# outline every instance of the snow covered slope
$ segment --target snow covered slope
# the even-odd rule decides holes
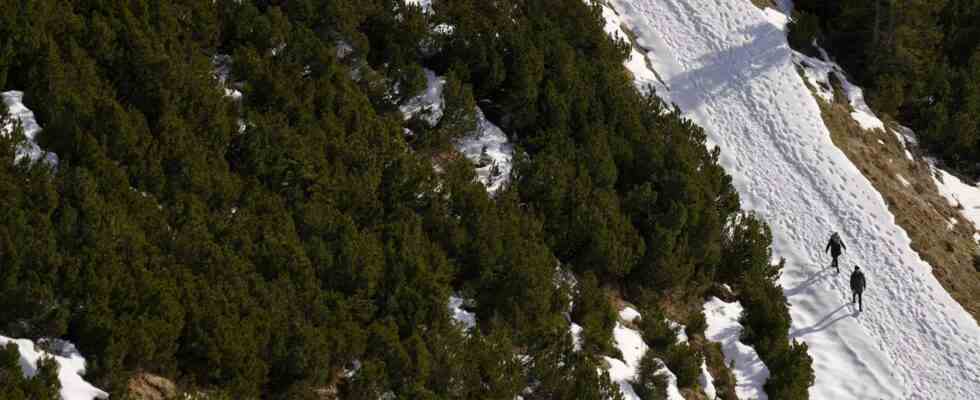
[[[809,393],[813,399],[973,399],[980,391],[980,327],[942,288],[925,262],[911,249],[909,236],[896,224],[880,194],[833,143],[821,117],[818,104],[795,69],[784,31],[785,16],[773,10],[762,11],[747,0],[609,0],[612,15],[627,29],[633,32],[646,60],[626,63],[642,85],[644,77],[658,76],[663,88],[657,94],[676,104],[708,133],[711,142],[722,148],[722,164],[733,177],[745,207],[755,211],[773,226],[775,256],[787,258],[787,265],[781,281],[791,305],[791,337],[808,342],[817,380]],[[868,277],[865,312],[859,314],[851,304],[847,274],[855,264],[860,265]],[[835,276],[822,249],[832,231],[840,231],[848,248],[842,259],[845,273]],[[615,35],[619,23],[610,23],[606,30]]]

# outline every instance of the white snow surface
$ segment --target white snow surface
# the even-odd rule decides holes
[[[476,324],[475,314],[464,309],[463,308],[464,300],[460,297],[454,295],[449,298],[448,308],[453,319],[465,330],[470,330],[474,328]]]
[[[937,167],[933,166],[933,178],[938,189],[941,195],[945,197],[951,206],[956,207],[961,207],[960,212],[963,216],[973,223],[974,227],[980,227],[980,187],[974,184],[965,183],[957,177],[944,170]]]
[[[580,351],[582,346],[582,340],[581,336],[583,329],[583,327],[573,322],[570,325],[569,331],[572,338],[574,351]]]
[[[706,364],[707,363],[703,359],[701,367],[701,372],[699,376],[699,383],[701,386],[705,395],[708,400],[715,400],[717,397],[717,393],[716,388],[714,385],[714,380],[709,371]]]
[[[48,153],[41,149],[36,142],[36,136],[42,129],[37,122],[33,112],[23,104],[23,97],[24,93],[20,91],[9,91],[0,93],[0,98],[7,108],[8,114],[12,117],[11,121],[15,120],[20,121],[23,134],[27,140],[20,145],[16,152],[15,161],[19,161],[26,157],[33,161],[43,159],[48,163],[52,165],[57,165],[58,161],[57,155],[53,153]],[[12,125],[0,126],[0,135],[8,135],[14,130]]]
[[[5,346],[11,342],[17,345],[20,353],[20,367],[26,377],[33,377],[37,372],[37,363],[40,359],[53,357],[59,366],[58,378],[61,384],[60,394],[63,400],[82,400],[107,399],[110,395],[85,381],[82,377],[85,371],[86,362],[74,345],[66,341],[54,339],[50,341],[50,345],[57,354],[52,354],[36,348],[33,341],[26,339],[15,339],[0,335],[0,346]]]
[[[648,47],[647,60],[670,90],[657,93],[680,108],[722,149],[721,163],[732,177],[744,207],[757,213],[772,226],[774,256],[787,259],[780,281],[791,306],[791,337],[808,343],[816,380],[810,391],[811,399],[904,399],[973,398],[980,390],[980,326],[937,282],[929,266],[911,249],[909,236],[895,222],[880,194],[832,142],[816,101],[795,69],[793,52],[788,46],[783,28],[772,22],[772,16],[745,0],[609,0],[619,19]],[[848,247],[842,260],[848,273],[855,264],[862,266],[868,281],[865,312],[858,314],[850,304],[847,274],[833,275],[823,246],[833,231],[839,231]],[[637,77],[638,62],[625,64]]]
[[[641,315],[637,310],[632,307],[627,306],[622,309],[619,313],[619,318],[626,322],[632,322],[638,318],[640,318]]]
[[[404,104],[400,108],[405,120],[409,120],[419,113],[428,111],[428,114],[423,115],[423,119],[431,126],[435,126],[442,117],[444,105],[443,93],[443,89],[446,83],[445,78],[437,76],[433,70],[424,70],[427,80],[427,87],[422,93],[411,99]]]
[[[739,302],[727,303],[713,296],[704,305],[704,312],[707,324],[705,335],[706,339],[720,343],[725,357],[726,365],[732,366],[732,370],[736,381],[736,395],[741,399],[753,399],[764,400],[768,398],[763,388],[770,375],[768,368],[760,358],[754,348],[741,342],[740,337],[743,328],[738,321],[743,309]]]
[[[476,131],[456,141],[455,146],[466,158],[476,164],[476,171],[478,179],[487,187],[488,192],[495,193],[507,183],[512,168],[513,146],[509,143],[506,135],[502,130],[487,119],[481,109],[477,107],[476,113],[477,121],[477,127]]]

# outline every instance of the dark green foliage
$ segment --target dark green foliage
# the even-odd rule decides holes
[[[677,341],[677,333],[669,324],[662,312],[658,309],[652,308],[644,311],[643,316],[640,321],[639,328],[644,341],[655,353],[662,354],[666,353],[671,346]]]
[[[701,373],[700,367],[703,360],[703,355],[692,349],[687,343],[679,343],[671,345],[664,357],[664,361],[670,370],[676,375],[678,388],[688,388],[693,387]]]
[[[806,0],[794,2],[795,8],[800,11],[795,28],[791,27],[791,45],[799,49],[805,49],[799,39],[813,31],[823,32],[822,43],[858,83],[869,89],[868,96],[876,111],[887,113],[914,129],[925,146],[949,165],[973,176],[980,174],[980,128],[976,117],[980,110],[980,30],[976,22],[980,15],[980,1],[972,0],[834,1]],[[817,17],[815,29],[811,16]]]
[[[760,357],[769,368],[771,374],[766,386],[767,393],[777,398],[800,399],[807,398],[808,389],[813,383],[812,360],[807,353],[805,344],[790,343],[788,334],[791,323],[787,302],[782,288],[776,284],[785,260],[775,265],[771,264],[771,234],[768,227],[753,214],[742,214],[728,223],[726,235],[725,255],[726,264],[722,273],[723,281],[733,285],[744,310],[739,322],[744,327],[741,340],[753,346],[759,353]]]
[[[818,55],[817,49],[813,46],[814,41],[821,44],[823,40],[819,17],[804,11],[797,11],[788,25],[788,40],[791,47],[811,56]]]
[[[804,343],[798,343],[794,340],[789,348],[766,360],[767,367],[772,371],[778,371],[778,373],[772,373],[764,388],[767,394],[773,398],[797,400],[808,399],[808,389],[814,382],[814,375],[811,367],[812,359],[807,352],[808,346]]]
[[[637,376],[632,383],[633,389],[640,398],[644,400],[662,400],[667,398],[666,390],[668,385],[667,376],[663,373],[659,372],[664,366],[663,362],[655,356],[652,352],[647,352],[642,359],[637,372]]]
[[[686,331],[689,336],[698,335],[704,336],[707,325],[706,317],[704,314],[703,309],[700,309],[696,312],[692,314],[686,326]]]
[[[571,314],[572,320],[583,327],[582,337],[584,350],[591,353],[608,353],[613,350],[612,341],[613,329],[616,323],[616,314],[611,303],[606,297],[603,290],[599,286],[598,281],[593,273],[590,271],[585,273],[579,281],[577,287],[578,291]]]
[[[641,363],[641,367],[657,369],[653,362],[645,359],[653,357],[660,358],[677,377],[679,387],[692,387],[700,374],[700,365],[704,357],[685,343],[677,343],[677,333],[670,325],[660,310],[653,308],[645,310],[639,324],[639,329],[645,342],[650,348]],[[652,382],[657,382],[650,377],[646,377],[643,384],[648,385]],[[647,370],[647,374],[652,372]]]
[[[757,246],[768,246],[768,235],[755,235],[752,242],[725,239],[723,226],[740,207],[730,179],[717,163],[719,152],[706,150],[704,133],[654,96],[639,93],[622,67],[627,47],[605,35],[599,9],[577,0],[510,1],[436,1],[430,14],[395,0],[304,0],[283,2],[187,1],[71,2],[40,0],[0,8],[0,90],[21,89],[43,128],[39,145],[60,157],[57,169],[42,163],[13,162],[18,134],[0,140],[0,332],[21,337],[60,337],[72,340],[89,359],[87,379],[120,398],[133,371],[145,371],[173,378],[192,393],[198,389],[234,398],[304,398],[319,390],[335,390],[344,398],[513,398],[534,385],[528,399],[606,399],[620,396],[606,374],[595,374],[610,346],[615,317],[608,291],[619,291],[626,297],[669,291],[699,297],[712,282],[737,277],[758,259]],[[515,143],[517,160],[510,186],[491,197],[476,180],[472,164],[455,153],[451,143],[474,128],[476,105]],[[397,108],[425,87],[423,67],[447,78],[445,116],[434,126],[403,119]],[[464,335],[449,318],[446,303],[454,291],[472,299],[478,325]],[[241,103],[227,97],[213,73],[218,54],[231,55],[229,85],[242,90]],[[575,310],[568,310],[569,288],[555,283],[556,264],[581,275]],[[567,312],[585,327],[585,349],[575,352],[568,334]],[[432,30],[443,22],[454,27],[452,34]],[[677,349],[677,364],[689,357]]]

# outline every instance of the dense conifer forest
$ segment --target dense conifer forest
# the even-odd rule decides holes
[[[746,340],[755,345],[773,373],[766,390],[779,399],[803,399],[813,378],[805,345],[788,342],[789,314],[771,260],[769,227],[740,208],[739,199],[703,132],[653,95],[642,95],[622,66],[629,45],[608,39],[599,9],[580,0],[436,0],[430,13],[396,0],[184,1],[94,1],[26,0],[0,6],[0,91],[21,90],[42,127],[39,146],[58,155],[58,164],[16,157],[22,130],[0,139],[0,333],[11,337],[68,339],[89,359],[87,380],[122,399],[131,376],[146,371],[173,379],[182,387],[237,398],[303,399],[333,393],[349,399],[503,399],[603,399],[619,397],[619,389],[597,370],[611,351],[616,297],[632,302],[646,315],[661,315],[666,304],[696,304],[673,311],[673,317],[703,333],[702,299],[720,283],[730,283],[746,308]],[[475,104],[506,132],[518,155],[507,186],[492,196],[475,178],[473,163],[453,153],[452,141],[475,128]],[[447,78],[445,114],[435,127],[404,119],[397,107],[425,88],[425,68]],[[13,398],[53,398],[50,370],[28,380],[19,375],[12,348],[0,351],[0,386],[18,388]],[[465,298],[478,323],[466,332],[450,317],[446,304],[451,293]],[[226,95],[213,70],[220,55],[229,55],[230,79],[240,84],[241,100]],[[684,384],[694,384],[689,364],[701,356],[681,347],[665,358],[684,368]],[[583,347],[577,352],[568,331],[570,319],[583,326]],[[950,66],[977,66],[975,57],[950,60]],[[919,98],[910,88],[902,108]]]
[[[976,179],[980,174],[980,23],[980,0],[942,0],[852,1],[800,0],[793,3],[797,9],[795,28],[791,37],[795,42],[794,47],[811,52],[810,41],[815,37],[848,72],[854,74],[855,82],[869,89],[869,99],[876,110],[888,114],[915,130],[919,139],[930,152],[958,170]]]

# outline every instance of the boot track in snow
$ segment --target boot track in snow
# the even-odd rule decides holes
[[[817,379],[809,394],[816,399],[970,399],[980,393],[980,326],[940,285],[928,265],[911,249],[908,234],[898,226],[880,194],[832,142],[816,101],[798,73],[785,34],[785,16],[773,9],[762,11],[747,0],[610,0],[605,13],[608,33],[615,35],[621,26],[632,31],[641,53],[634,49],[633,55],[648,58],[626,62],[641,88],[651,84],[662,98],[679,106],[686,116],[705,129],[711,142],[722,149],[722,164],[731,175],[745,207],[759,214],[772,226],[774,254],[788,262],[780,280],[791,305],[791,338],[807,342]],[[868,280],[863,314],[852,305],[848,277],[854,265],[860,265]],[[838,230],[849,248],[841,257],[841,275],[834,274],[824,248],[829,234]]]

